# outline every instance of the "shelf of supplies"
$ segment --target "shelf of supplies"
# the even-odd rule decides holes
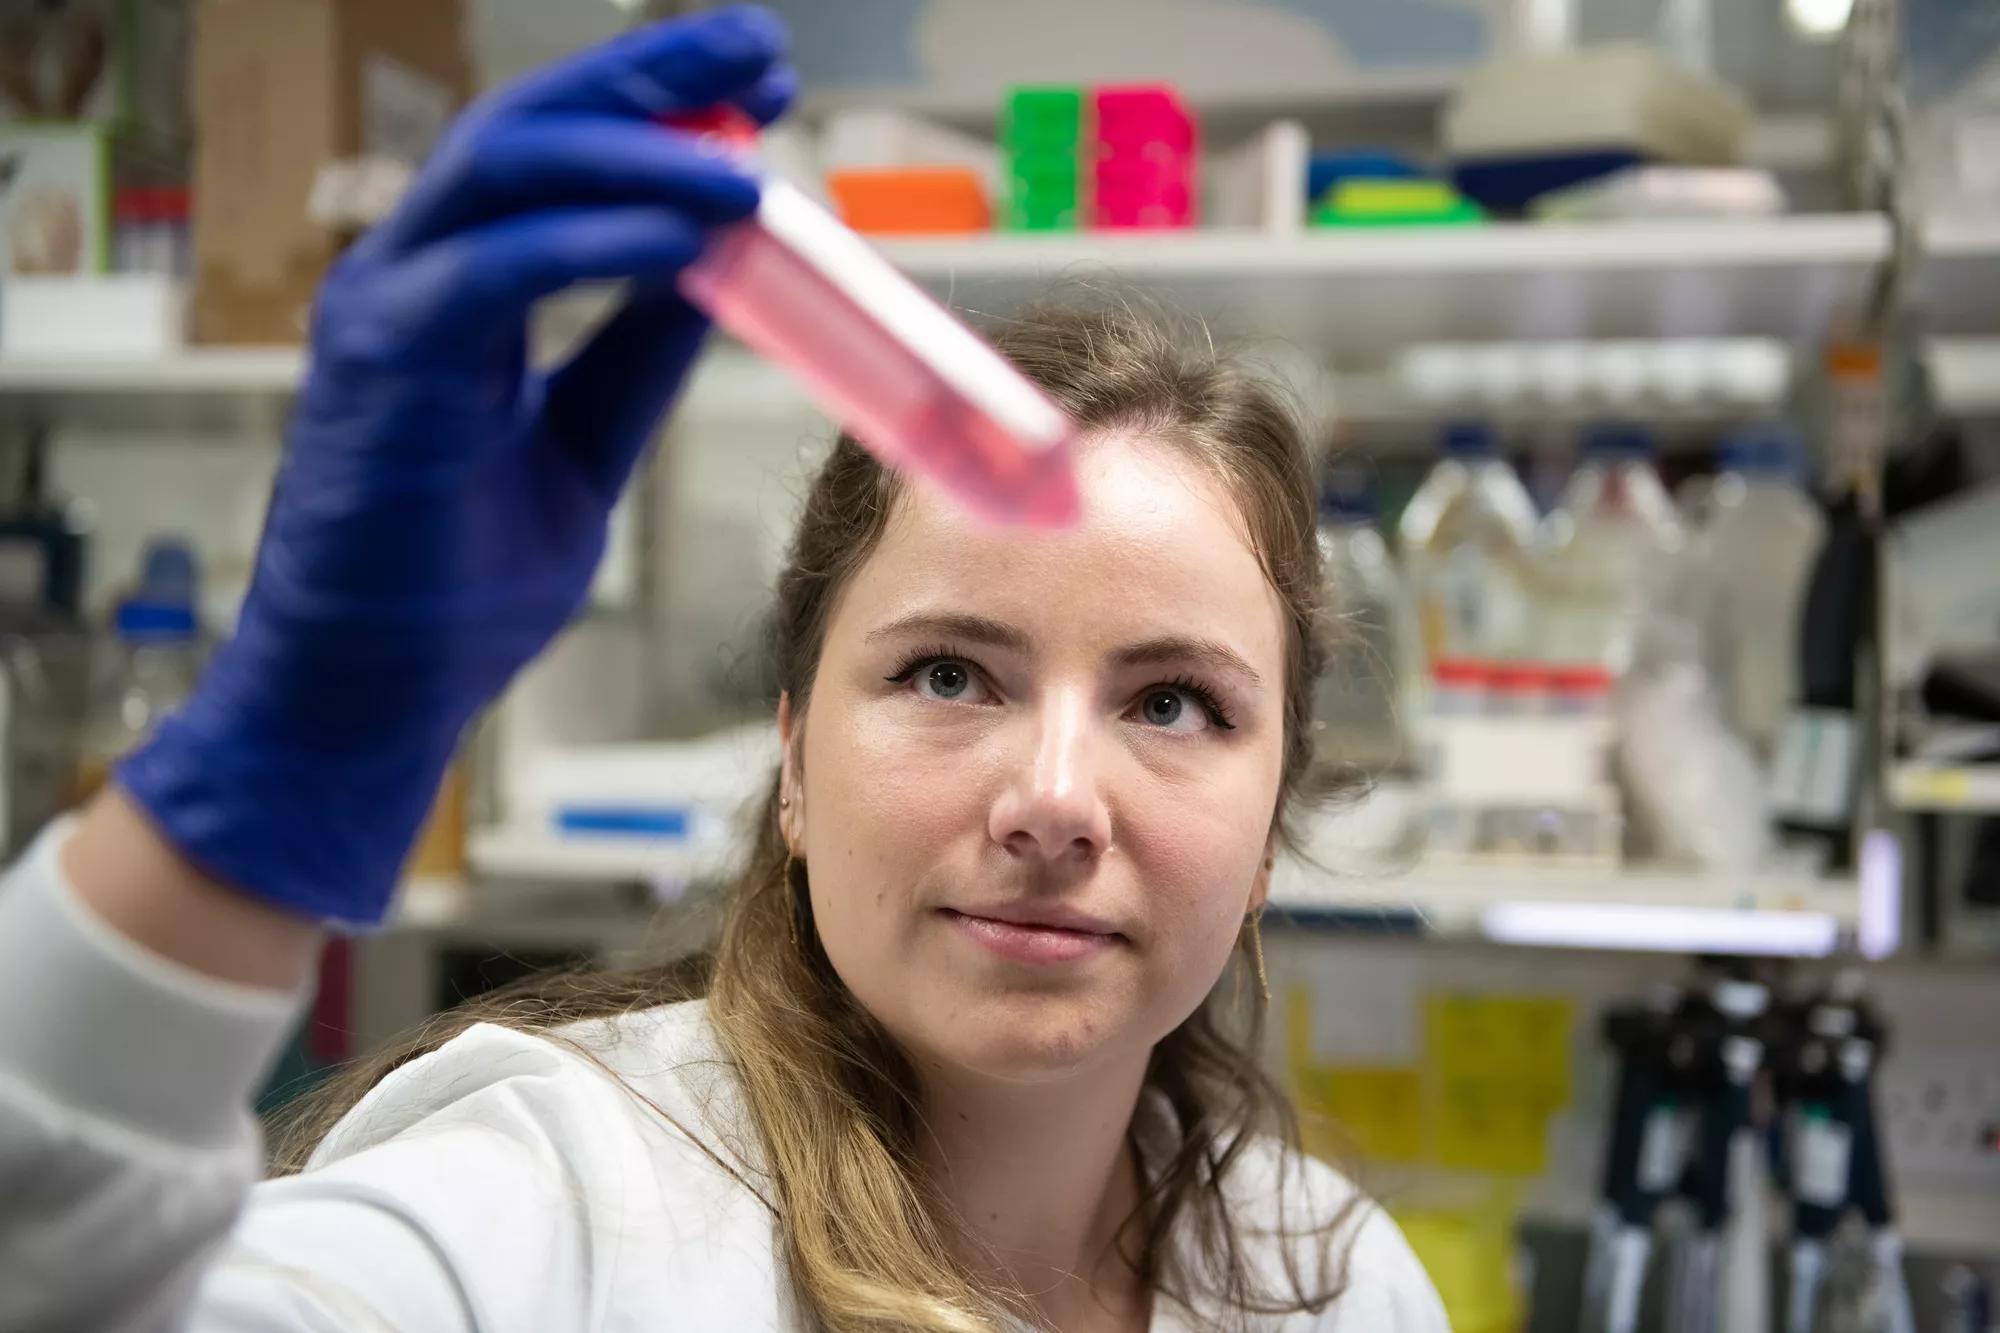
[[[882,249],[917,280],[963,310],[1002,314],[1057,282],[1151,294],[1213,321],[1225,333],[1294,340],[1318,353],[1361,360],[1421,339],[1750,336],[1807,338],[1819,335],[1835,312],[1860,302],[1890,243],[1886,220],[1869,213],[1752,219],[1311,230],[1294,235],[1222,230],[1143,233],[993,234],[973,237],[887,239]]]
[[[1437,115],[1462,81],[1464,70],[1451,67],[1414,67],[1371,71],[1350,71],[1321,83],[1216,92],[1184,90],[1208,143],[1225,145],[1250,135],[1277,119],[1297,119],[1318,137],[1348,141],[1380,135],[1428,142],[1435,139]],[[1008,93],[1004,87],[962,84],[949,90],[901,87],[832,89],[811,93],[802,102],[798,114],[809,121],[848,111],[889,110],[952,126],[964,132],[993,137]]]
[[[1889,785],[1891,802],[1899,809],[1915,812],[1978,813],[2000,813],[2000,763],[1957,765],[1911,761],[1897,764],[1891,768]]]
[[[1281,871],[1273,882],[1271,908],[1300,926],[1351,931],[1473,939],[1513,945],[1662,952],[1821,957],[1846,951],[1864,929],[1861,881],[1786,874],[1722,875],[1627,869],[1595,870],[1431,865],[1399,875],[1375,877],[1337,876],[1295,865]],[[1866,953],[1887,952],[1894,942],[1871,939]]]

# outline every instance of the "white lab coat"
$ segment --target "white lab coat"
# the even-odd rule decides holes
[[[338,1125],[302,1176],[260,1183],[259,1139],[248,1101],[299,1012],[300,998],[219,983],[147,954],[94,918],[64,881],[55,858],[62,829],[46,834],[0,886],[0,1330],[390,1330],[418,1333],[604,1333],[800,1329],[752,1133],[700,1003],[663,1007],[569,1030],[571,1045],[482,1024],[385,1079]],[[1350,1289],[1327,1311],[1272,1322],[1289,1333],[1445,1333],[1446,1321],[1432,1286],[1392,1223],[1371,1205],[1351,1228]],[[1341,1176],[1262,1143],[1248,1158],[1235,1191],[1262,1264],[1278,1263],[1276,1244],[1256,1237],[1254,1219],[1273,1217],[1277,1171],[1291,1170],[1295,1205],[1325,1207],[1352,1192]],[[1154,1333],[1203,1328],[1201,1316],[1157,1301]]]

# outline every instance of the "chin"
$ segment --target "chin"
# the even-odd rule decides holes
[[[1130,1023],[1109,1012],[1102,998],[1073,993],[1025,990],[979,996],[961,1004],[936,1006],[933,1013],[956,1012],[971,1016],[946,1031],[924,1031],[919,1039],[935,1057],[951,1065],[986,1077],[1021,1082],[1056,1081],[1107,1060],[1114,1060],[1144,1043]]]

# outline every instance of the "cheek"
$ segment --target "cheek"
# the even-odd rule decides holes
[[[808,725],[804,758],[808,825],[813,854],[826,863],[826,878],[815,877],[815,887],[845,899],[865,877],[872,900],[910,888],[910,877],[944,845],[981,828],[980,775],[972,747],[944,744],[900,720],[894,702],[870,700],[857,704],[835,700]]]
[[[1144,863],[1139,869],[1147,882],[1157,928],[1180,963],[1191,966],[1212,960],[1218,967],[1235,941],[1267,843],[1262,830],[1243,822],[1174,818],[1145,841]]]

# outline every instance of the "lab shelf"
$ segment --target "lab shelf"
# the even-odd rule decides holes
[[[1890,800],[1898,809],[1914,812],[1977,813],[2000,813],[2000,763],[1957,765],[1904,761],[1891,767],[1889,783]]]
[[[305,357],[300,347],[188,347],[152,356],[0,355],[0,417],[12,420],[59,420],[67,426],[252,435],[274,439],[303,374]]]
[[[503,826],[472,830],[467,839],[467,858],[474,874],[484,879],[578,884],[616,882],[683,884],[725,873],[728,858],[675,841],[628,838],[565,838],[533,828]]]
[[[189,348],[151,357],[0,356],[0,393],[99,393],[288,394],[296,388],[303,372],[304,356],[300,347]]]
[[[1826,957],[1858,947],[1872,955],[1894,949],[1894,938],[1867,937],[1861,881],[1789,874],[1725,875],[1625,869],[1594,870],[1430,865],[1392,876],[1346,876],[1288,863],[1274,877],[1270,908],[1288,922],[1299,927],[1489,941],[1501,944],[1565,948],[1804,957]],[[1878,891],[1895,895],[1895,886],[1884,879]]]
[[[1850,951],[1866,931],[1860,881],[1777,874],[1740,877],[1629,870],[1592,871],[1430,866],[1399,875],[1339,876],[1289,860],[1275,874],[1270,906],[1278,920],[1302,928],[1488,940],[1495,943],[1569,948],[1819,957]],[[476,830],[469,840],[469,860],[480,879],[577,885],[617,882],[685,884],[726,874],[729,858],[663,843],[570,840],[516,827]],[[1893,938],[1885,948],[1862,948],[1871,955],[1894,949]]]
[[[1290,340],[1333,357],[1367,361],[1411,341],[1620,337],[1764,336],[1803,340],[1819,335],[1836,312],[1859,304],[1889,248],[1889,226],[1875,214],[1828,214],[1755,219],[1491,225],[1474,227],[1309,230],[1294,236],[1226,230],[1144,233],[992,234],[973,237],[884,239],[883,251],[925,286],[964,310],[1002,314],[1056,282],[1148,293],[1211,320],[1225,333]]]

